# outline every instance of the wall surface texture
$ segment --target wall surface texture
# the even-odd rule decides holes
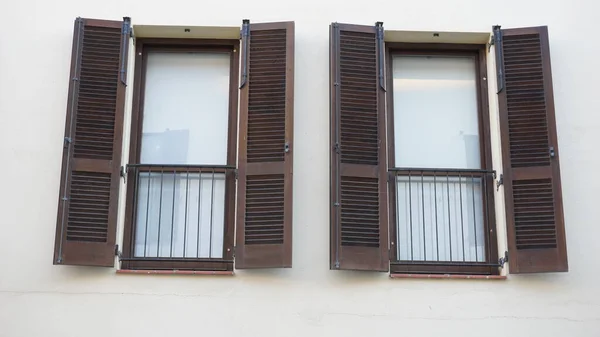
[[[596,14],[600,6],[595,0],[415,1],[341,1],[299,2],[264,0],[198,1],[187,0],[17,1],[0,1],[0,171],[4,179],[0,186],[0,337],[71,336],[188,336],[201,334],[215,336],[438,336],[600,336],[600,308],[598,224],[600,180],[595,179],[599,165],[600,121],[596,112],[600,99],[597,90],[600,71],[596,63],[600,48],[596,40]],[[117,20],[130,15],[134,24],[157,25],[239,26],[245,17],[253,22],[296,21],[293,231],[293,269],[236,272],[234,276],[149,276],[116,274],[115,269],[53,266],[52,258],[72,40],[73,22],[76,16]],[[328,25],[333,21],[369,25],[383,20],[386,30],[489,32],[495,23],[507,28],[548,25],[550,40],[570,272],[559,274],[531,275],[509,275],[507,280],[426,280],[392,279],[385,273],[329,271],[329,142]],[[497,140],[497,114],[491,124],[495,134],[495,169],[501,170]],[[504,231],[499,227],[501,248],[505,243]],[[501,208],[502,188],[496,197]]]

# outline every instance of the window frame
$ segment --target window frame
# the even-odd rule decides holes
[[[238,92],[239,70],[239,40],[229,39],[180,39],[146,38],[136,40],[134,77],[130,136],[129,163],[139,163],[140,159],[145,87],[145,78],[148,52],[152,51],[171,52],[226,52],[230,54],[230,68],[227,149],[227,165],[237,167],[238,125]],[[134,219],[135,205],[136,179],[134,170],[128,170],[128,180],[126,196],[123,247],[121,262],[121,269],[154,270],[190,270],[233,271],[235,219],[236,181],[237,170],[226,172],[225,192],[223,252],[222,258],[134,258],[134,234],[135,228]]]
[[[393,98],[393,56],[398,55],[440,55],[475,56],[476,66],[477,105],[480,141],[480,156],[482,169],[493,170],[491,143],[490,117],[488,98],[487,59],[487,49],[485,45],[475,44],[419,43],[391,43],[387,42],[385,47],[387,86],[386,100],[387,104],[387,136],[388,164],[390,168],[395,167],[394,103]],[[395,188],[388,189],[389,213],[390,274],[474,274],[499,275],[500,271],[497,265],[498,255],[494,192],[493,188],[487,188],[482,202],[487,205],[487,225],[483,227],[490,230],[485,233],[486,257],[486,263],[468,262],[440,262],[418,261],[412,262],[398,261],[397,248],[394,242],[397,232]],[[485,184],[494,187],[494,178],[491,174],[487,174]],[[393,182],[389,174],[390,187]]]

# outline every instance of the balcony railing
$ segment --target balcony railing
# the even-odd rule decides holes
[[[226,180],[235,170],[235,166],[217,165],[159,165],[135,164],[128,166],[128,172],[133,171],[134,182],[128,182],[134,187],[132,253],[123,261],[156,261],[167,260],[171,261],[208,260],[222,259],[225,232]]]
[[[488,197],[488,191],[492,191],[495,172],[490,170],[462,169],[390,168],[390,191],[395,222],[395,228],[392,232],[395,248],[396,263],[432,265],[480,265],[489,264],[492,255],[489,242],[490,224],[490,208],[494,207]]]

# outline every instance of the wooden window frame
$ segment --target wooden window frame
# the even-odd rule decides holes
[[[148,38],[136,40],[132,115],[131,122],[129,163],[139,163],[140,157],[144,106],[145,80],[148,51],[185,52],[230,52],[229,112],[228,125],[227,166],[237,166],[238,108],[239,50],[239,40],[227,39],[159,39]],[[133,258],[135,231],[134,217],[135,207],[134,202],[136,189],[134,173],[130,170],[128,177],[124,231],[122,260],[121,269],[151,270],[196,270],[219,271],[233,271],[233,265],[235,218],[236,179],[235,172],[227,172],[225,187],[225,205],[223,253],[221,258]]]
[[[386,43],[387,101],[387,116],[388,164],[392,168],[395,164],[394,110],[393,95],[393,72],[392,61],[394,55],[441,55],[474,56],[476,61],[477,93],[477,101],[480,141],[480,154],[482,169],[493,170],[491,145],[490,116],[488,102],[487,65],[487,50],[485,45],[474,44]],[[395,189],[389,189],[390,239],[390,272],[398,274],[468,274],[499,275],[497,238],[496,229],[494,192],[493,188],[487,188],[483,203],[492,206],[487,208],[487,224],[483,227],[489,230],[485,235],[486,253],[486,263],[458,262],[398,262],[397,250],[394,240],[397,232],[395,207]],[[486,175],[486,186],[494,186],[494,179],[492,175]]]

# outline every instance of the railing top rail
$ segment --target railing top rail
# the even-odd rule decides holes
[[[208,169],[236,169],[237,167],[233,165],[199,165],[177,164],[145,164],[142,163],[138,164],[127,164],[127,167],[136,168],[180,168],[201,169],[205,168]]]
[[[426,168],[404,167],[394,167],[392,168],[388,168],[388,172],[429,172],[452,173],[478,173],[491,174],[495,174],[496,172],[495,170],[479,169],[468,169],[446,168]]]

